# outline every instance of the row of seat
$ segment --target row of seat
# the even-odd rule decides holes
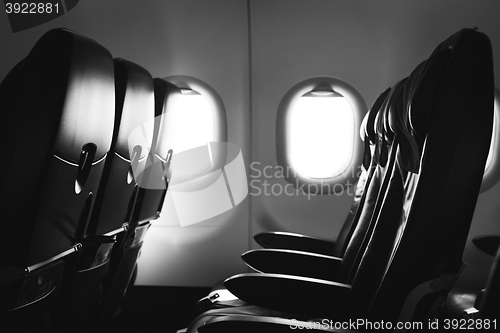
[[[281,233],[264,233],[255,237],[264,247],[284,247],[248,251],[242,257],[257,273],[238,274],[223,281],[227,292],[219,285],[200,303],[203,311],[184,332],[281,332],[308,326],[313,331],[334,331],[331,326],[313,325],[323,319],[329,322],[349,322],[358,319],[373,323],[392,323],[388,327],[396,328],[396,322],[427,324],[433,318],[463,268],[462,255],[480,188],[492,133],[494,91],[492,51],[488,36],[471,29],[463,29],[440,44],[426,61],[417,66],[411,74],[383,93],[374,104],[363,122],[361,133],[365,133],[365,151],[364,168],[352,209],[341,233],[340,242],[334,244],[301,235]],[[491,311],[484,309],[483,316],[491,315]],[[358,326],[359,330],[371,330],[366,326]]]
[[[25,329],[47,327],[52,331],[82,331],[90,325],[102,323],[114,317],[120,310],[120,305],[133,275],[142,242],[151,221],[158,217],[168,185],[168,167],[172,153],[162,141],[165,137],[160,129],[160,123],[171,95],[180,93],[179,89],[169,82],[153,77],[147,70],[132,62],[113,57],[105,48],[91,39],[66,29],[54,29],[43,35],[25,58],[10,71],[0,85],[0,134],[6,148],[0,166],[4,179],[0,186],[2,194],[0,233],[4,236],[0,246],[0,314],[3,324],[21,325]]]

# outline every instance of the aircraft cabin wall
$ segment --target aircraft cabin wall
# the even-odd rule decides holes
[[[411,1],[389,0],[378,1],[284,0],[263,1],[253,0],[179,0],[155,1],[112,0],[107,1],[85,0],[64,16],[36,28],[12,34],[5,15],[0,15],[1,79],[27,53],[42,34],[51,28],[63,26],[93,38],[108,49],[114,57],[121,57],[143,66],[155,77],[179,75],[194,77],[209,85],[222,100],[227,120],[227,141],[235,143],[241,148],[249,182],[253,181],[246,199],[235,208],[206,221],[185,227],[178,226],[175,214],[167,206],[148,232],[139,262],[139,272],[136,285],[185,286],[210,286],[220,279],[248,270],[239,255],[248,249],[257,247],[252,238],[255,233],[266,230],[282,230],[335,239],[349,210],[352,199],[352,190],[337,194],[312,196],[295,192],[291,195],[280,192],[288,184],[279,173],[276,150],[276,114],[283,96],[296,84],[312,77],[327,76],[342,80],[355,88],[368,108],[382,91],[410,73],[415,66],[430,55],[435,46],[461,28],[476,26],[488,35],[492,42],[496,68],[500,68],[500,3],[495,0],[473,1]],[[500,183],[480,194],[464,257],[468,265],[459,283],[484,286],[492,259],[475,248],[469,240],[478,235],[500,234]],[[500,86],[500,72],[496,71],[495,82]]]

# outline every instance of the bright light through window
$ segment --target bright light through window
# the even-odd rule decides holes
[[[303,176],[311,178],[330,178],[338,176],[348,168],[352,159],[354,140],[354,114],[350,103],[343,97],[338,97],[307,94],[297,100],[291,111],[290,118],[289,145],[290,161],[295,170]]]
[[[170,105],[166,113],[165,123],[167,127],[164,131],[171,148],[176,153],[207,144],[207,142],[211,142],[216,141],[215,132],[215,117],[212,108],[206,99],[198,93],[191,90],[182,89],[180,94],[176,94],[174,103]]]

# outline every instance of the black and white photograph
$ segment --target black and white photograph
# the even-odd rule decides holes
[[[0,332],[85,333],[131,332],[152,333],[184,333],[379,332],[500,331],[500,0],[4,0],[0,20],[0,301]]]

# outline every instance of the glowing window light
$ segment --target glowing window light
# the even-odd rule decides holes
[[[215,118],[214,113],[210,104],[202,95],[195,91],[187,89],[181,89],[181,94],[176,94],[174,103],[172,103],[165,115],[165,123],[167,127],[164,132],[167,137],[166,141],[169,143],[175,154],[186,150],[205,145],[209,142],[216,141],[215,125]]]
[[[291,111],[289,127],[289,144],[291,164],[298,173],[308,178],[333,178],[342,173],[350,164],[352,158],[354,141],[354,113],[350,104],[344,97],[333,92],[323,91],[319,91],[306,94],[297,100]]]

